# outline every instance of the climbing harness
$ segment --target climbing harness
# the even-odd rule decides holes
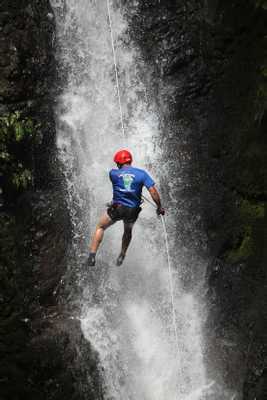
[[[160,215],[163,228],[167,257],[168,266],[169,282],[172,310],[172,317],[176,343],[177,349],[179,355],[179,343],[176,322],[175,306],[174,295],[173,282],[172,278],[171,263],[168,238],[165,219],[163,215]],[[107,8],[109,25],[110,31],[111,41],[113,56],[114,67],[116,82],[118,99],[120,112],[121,125],[123,137],[124,141],[126,138],[124,124],[121,102],[119,83],[118,70],[117,65],[115,48],[113,34],[111,17],[109,0],[107,0]],[[155,208],[157,208],[155,204],[143,195],[142,194],[142,199],[147,202]]]

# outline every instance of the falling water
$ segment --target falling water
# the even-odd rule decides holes
[[[94,270],[80,273],[80,284],[83,288],[80,320],[84,336],[98,352],[103,373],[102,377],[106,400],[187,400],[214,399],[208,396],[214,384],[208,381],[204,367],[201,322],[202,308],[194,293],[184,291],[179,281],[179,259],[172,259],[173,308],[175,313],[173,318],[165,240],[161,223],[151,206],[145,205],[134,231],[133,239],[123,266],[119,269],[114,262],[119,252],[123,224],[118,223],[107,231]],[[105,209],[105,203],[111,200],[111,187],[108,177],[114,152],[123,146],[127,146],[133,153],[135,165],[148,170],[158,183],[163,178],[159,164],[164,162],[162,150],[159,145],[161,132],[152,99],[148,100],[142,78],[145,68],[140,55],[127,36],[127,24],[120,9],[110,6],[118,66],[123,115],[126,137],[124,142],[121,130],[118,100],[114,74],[113,58],[106,0],[52,0],[57,22],[59,49],[58,53],[64,89],[57,106],[58,124],[58,146],[65,171],[69,194],[69,205],[71,212],[76,256],[81,264],[86,259],[86,248],[98,218]],[[172,220],[167,214],[166,223],[167,229],[174,230]],[[169,244],[170,250],[175,246],[173,237]],[[177,329],[177,341],[175,335]]]

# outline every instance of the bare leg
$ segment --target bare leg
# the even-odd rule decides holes
[[[94,234],[92,240],[90,247],[90,252],[92,253],[96,253],[103,238],[105,229],[106,229],[112,225],[115,223],[113,222],[106,212],[104,215],[102,215],[97,226]]]
[[[125,255],[131,241],[132,237],[132,233],[133,225],[135,224],[131,223],[124,223],[124,232],[122,238],[122,243],[121,254]]]
[[[121,252],[118,258],[116,263],[118,267],[119,266],[122,265],[124,259],[128,248],[131,241],[132,235],[132,231],[134,223],[124,223],[124,231],[122,239],[122,243]]]

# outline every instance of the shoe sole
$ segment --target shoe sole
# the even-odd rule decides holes
[[[117,266],[121,266],[123,263],[125,256],[124,259],[123,257],[121,261],[118,259],[117,258],[116,265]]]

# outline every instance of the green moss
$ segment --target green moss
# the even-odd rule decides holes
[[[254,247],[254,243],[252,230],[250,226],[247,226],[242,239],[239,246],[230,250],[227,254],[226,256],[226,260],[231,263],[235,263],[246,260],[248,258],[253,254]]]
[[[262,74],[264,78],[267,78],[267,66],[264,66],[262,69]]]
[[[14,173],[12,176],[12,182],[16,187],[17,188],[21,188],[26,189],[28,186],[32,181],[32,173],[28,169],[24,169],[18,173]]]
[[[267,86],[266,82],[262,81],[259,85],[257,91],[257,95],[260,99],[261,100],[265,100],[266,102],[267,90]],[[266,73],[266,69],[265,67],[262,71],[262,75],[265,79],[266,78],[265,73]]]
[[[258,8],[260,7],[266,10],[267,10],[267,0],[256,0],[256,7]]]
[[[247,200],[242,200],[240,206],[240,214],[242,218],[248,218],[253,219],[264,218],[265,214],[265,206],[264,202],[254,203],[251,202]]]
[[[257,245],[256,226],[261,223],[265,216],[265,202],[253,202],[246,199],[242,199],[236,209],[237,215],[237,221],[239,221],[239,226],[232,238],[230,247],[225,254],[225,258],[227,262],[232,263],[236,263],[247,260],[249,258],[254,255]]]

